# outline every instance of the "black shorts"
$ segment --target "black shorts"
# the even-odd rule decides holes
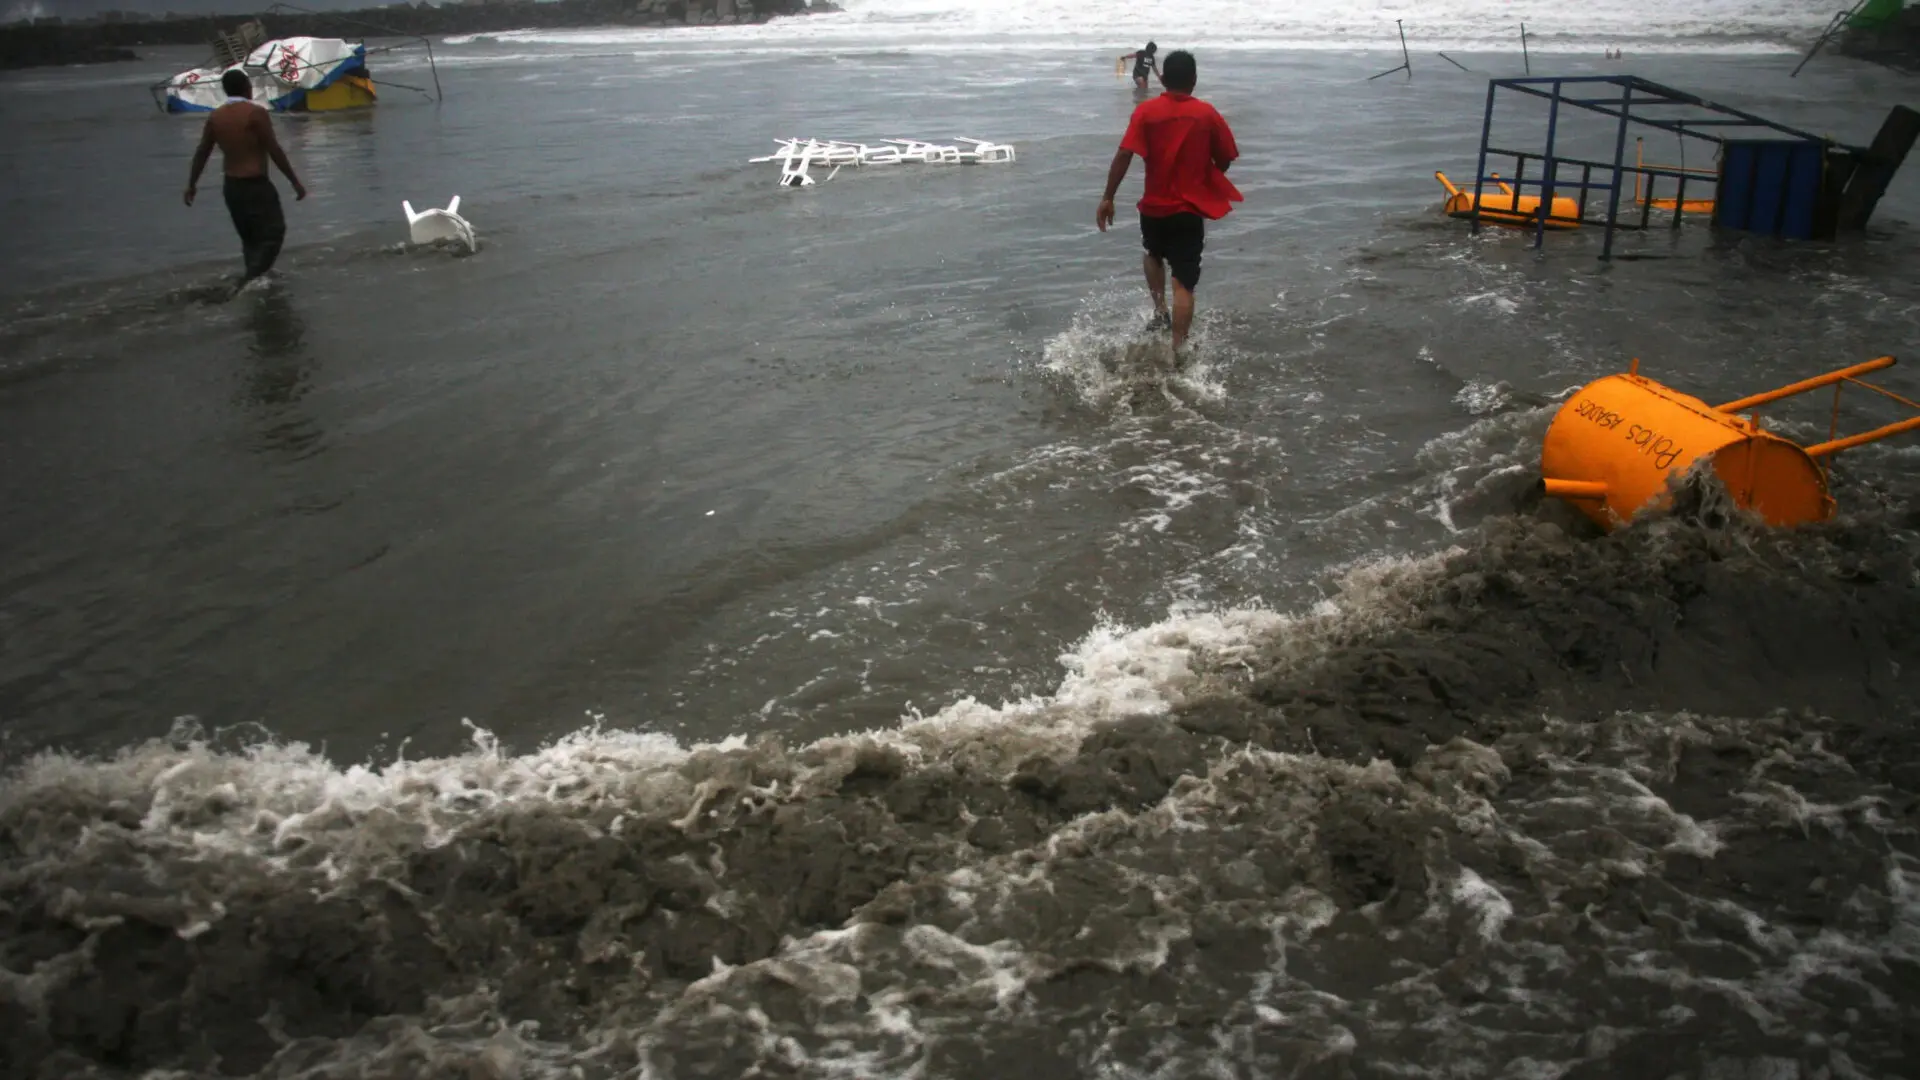
[[[1174,279],[1191,292],[1195,290],[1200,276],[1205,219],[1197,213],[1184,212],[1162,217],[1141,216],[1141,230],[1144,249],[1149,256],[1163,260],[1170,265]]]
[[[226,177],[223,186],[224,197],[234,226],[242,243],[246,278],[250,280],[270,270],[277,258],[285,237],[285,222],[277,191],[269,178],[264,175],[253,177]]]

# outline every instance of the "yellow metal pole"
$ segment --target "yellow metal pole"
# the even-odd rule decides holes
[[[1900,421],[1860,434],[1834,440],[1804,448],[1809,457],[1822,458],[1847,449],[1870,443],[1920,427],[1920,415]]]
[[[1828,373],[1762,393],[1739,399],[1716,407],[1718,411],[1731,413],[1796,395],[1873,371],[1884,369],[1896,363],[1896,358],[1889,355]]]
[[[1581,481],[1547,478],[1544,482],[1545,493],[1550,496],[1569,499],[1605,499],[1608,489],[1606,483],[1599,481]]]
[[[1920,411],[1920,402],[1916,402],[1877,385],[1856,379],[1851,379],[1847,381],[1866,390],[1877,393],[1916,411]]]

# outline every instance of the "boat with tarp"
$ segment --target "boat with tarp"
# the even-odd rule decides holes
[[[325,112],[371,107],[380,96],[368,65],[368,56],[418,44],[426,49],[430,67],[433,63],[431,45],[422,37],[405,44],[370,49],[364,41],[308,36],[270,37],[260,20],[250,20],[232,31],[216,35],[208,61],[153,85],[151,90],[157,105],[167,113],[206,113],[218,108],[227,98],[221,82],[228,71],[239,69],[250,79],[254,101],[276,112]],[[438,99],[438,77],[435,69],[433,98]],[[427,93],[422,87],[402,87]]]

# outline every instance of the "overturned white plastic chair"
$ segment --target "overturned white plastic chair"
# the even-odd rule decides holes
[[[797,139],[778,140],[781,149],[776,154],[750,159],[751,164],[779,162],[782,166],[778,184],[783,187],[796,186],[811,186],[816,182],[808,173],[808,168],[815,156],[818,144],[809,139],[804,145]]]
[[[415,244],[429,244],[442,241],[461,244],[471,251],[477,248],[474,230],[469,222],[458,214],[460,199],[456,194],[445,209],[431,208],[416,213],[408,200],[403,200],[403,209],[408,219],[411,241]]]
[[[784,187],[801,186],[812,186],[817,182],[808,173],[808,168],[813,159],[805,154],[795,154],[784,159],[779,184]]]
[[[997,163],[1011,163],[1016,160],[1015,149],[1011,144],[998,144],[983,140],[962,137],[955,141],[970,144],[974,149],[961,152],[963,160],[970,163],[992,164]]]

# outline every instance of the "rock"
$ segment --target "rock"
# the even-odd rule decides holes
[[[90,42],[83,36],[70,33],[15,33],[15,29],[54,31],[69,29],[61,26],[45,27],[0,27],[0,70],[39,66],[56,66],[131,61],[138,60],[138,55],[132,50],[124,47]]]
[[[1920,72],[1920,9],[1907,7],[1880,25],[1869,29],[1850,28],[1842,33],[1837,42],[1838,51],[1847,56],[1910,72]]]

